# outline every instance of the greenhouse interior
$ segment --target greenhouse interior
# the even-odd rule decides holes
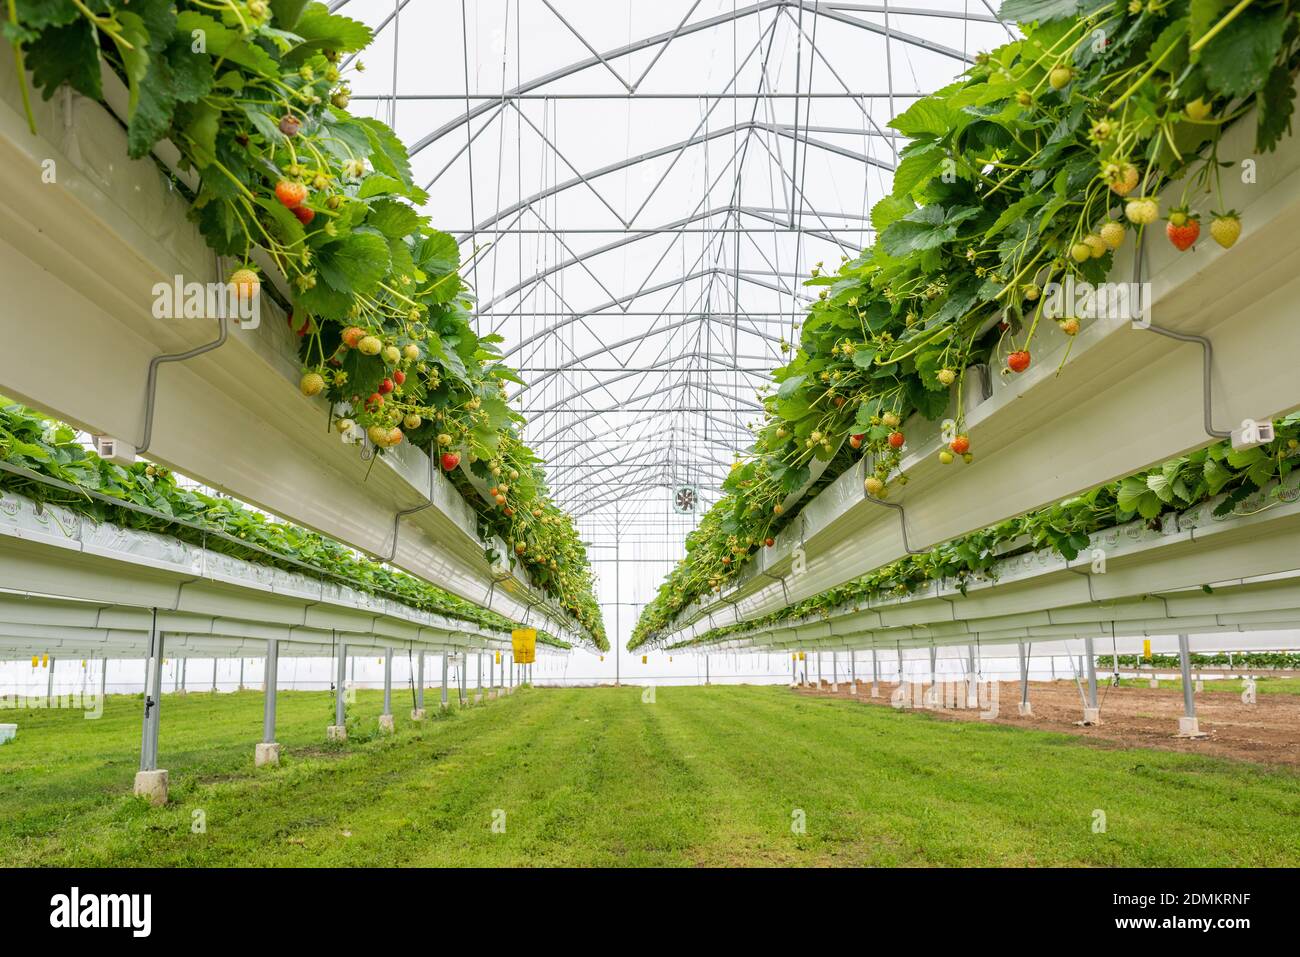
[[[1300,292],[1300,145],[1292,121],[1300,59],[1300,5],[1290,0],[476,0],[8,0],[0,56],[0,263],[7,291],[0,351],[0,865],[7,869],[812,867],[977,869],[1294,868],[1300,861],[1300,345],[1294,305]],[[1215,899],[1170,918],[1250,928],[1253,901]],[[1130,902],[1111,884],[1094,918],[1117,928]],[[74,890],[42,923],[87,928]]]

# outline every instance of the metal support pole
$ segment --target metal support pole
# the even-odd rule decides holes
[[[792,661],[792,675],[791,686],[792,688],[796,687],[798,682],[797,667],[797,652],[792,652],[791,663]]]
[[[241,691],[244,690],[244,668],[245,662],[243,657],[240,658],[239,680],[237,690]]]
[[[704,656],[705,674],[705,684],[706,686],[710,684],[709,657],[706,653]]]
[[[872,672],[871,695],[873,698],[879,696],[879,691],[878,684],[879,674],[877,652],[873,646],[872,651]]]
[[[1018,649],[1020,668],[1021,697],[1018,710],[1021,716],[1028,716],[1033,715],[1029,699],[1029,649],[1024,642],[1018,642]]]
[[[448,690],[448,671],[449,665],[448,660],[449,656],[444,649],[442,657],[441,709],[445,710],[449,707]]]
[[[978,707],[977,666],[975,648],[972,643],[968,648],[967,700],[966,704],[968,708]]]
[[[180,659],[180,689],[181,693],[186,693],[187,666],[188,662],[188,657]]]
[[[831,685],[833,693],[838,691],[838,665],[837,652],[833,651],[832,654],[832,680]]]
[[[467,651],[461,653],[458,659],[458,704],[463,707],[467,704],[467,679],[468,655]]]
[[[1191,672],[1189,639],[1187,634],[1179,634],[1178,639],[1185,715],[1179,719],[1179,737],[1199,738],[1207,735],[1200,731],[1196,714]]]
[[[850,651],[850,684],[851,686],[850,693],[856,696],[857,692],[856,665],[856,649]]]
[[[816,654],[818,681],[818,689],[820,690],[823,682],[822,659],[822,654],[819,650]]]
[[[342,728],[346,726],[346,705],[345,694],[347,657],[346,656],[347,646],[344,644],[339,646],[339,652],[336,667],[336,683],[335,722],[336,726]]]
[[[278,676],[278,651],[279,641],[275,639],[267,639],[267,654],[265,668],[265,689],[263,743],[274,743],[276,739],[276,719]]]
[[[1094,639],[1086,636],[1084,640],[1085,648],[1087,688],[1087,705],[1084,710],[1083,724],[1087,725],[1100,723],[1098,699],[1096,664],[1096,659],[1094,647]]]
[[[56,659],[52,656],[48,659],[49,663],[47,681],[47,707],[52,708],[54,703],[54,682]]]
[[[164,642],[164,636],[157,628],[157,613],[155,608],[152,613],[149,645],[150,653],[146,670],[145,706],[143,723],[140,772],[157,771],[159,728]]]
[[[384,661],[384,687],[383,714],[390,716],[392,715],[392,679],[393,651],[391,647],[385,650]]]
[[[476,655],[477,675],[477,684],[476,701],[482,701],[483,697],[483,656],[481,651]]]
[[[497,652],[489,651],[488,655],[489,665],[489,674],[488,687],[490,696],[495,696],[496,692],[496,670],[495,668]]]
[[[217,691],[218,667],[219,659],[214,657],[213,662],[213,668],[212,683],[211,690],[214,695]]]
[[[100,699],[101,705],[105,699],[107,691],[107,674],[109,659],[102,657],[101,664]]]
[[[417,655],[416,703],[416,709],[420,711],[424,710],[424,652],[420,651]]]

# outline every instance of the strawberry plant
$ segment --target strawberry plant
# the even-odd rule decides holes
[[[756,628],[778,626],[800,618],[827,617],[833,609],[910,594],[940,580],[956,583],[961,592],[976,579],[994,580],[995,564],[1004,558],[1048,548],[1072,561],[1090,545],[1090,534],[1141,519],[1157,530],[1164,514],[1180,512],[1222,495],[1214,514],[1222,516],[1247,499],[1265,493],[1267,508],[1300,493],[1294,476],[1300,468],[1300,412],[1275,422],[1276,438],[1268,445],[1235,451],[1229,441],[1221,441],[1171,461],[1028,514],[944,543],[921,555],[907,556],[850,582],[756,620],[725,626],[673,647],[711,643],[732,634]],[[650,638],[648,632],[634,636],[633,648]]]
[[[911,106],[889,124],[910,142],[901,150],[891,192],[872,208],[875,245],[830,271],[818,263],[806,284],[818,290],[795,343],[781,343],[790,361],[775,372],[751,449],[723,483],[724,495],[690,536],[684,561],[673,570],[637,624],[635,641],[662,630],[684,606],[739,575],[764,540],[798,515],[799,508],[862,457],[868,458],[867,494],[879,497],[907,477],[898,473],[901,456],[890,440],[896,422],[913,415],[939,421],[955,407],[959,433],[966,369],[980,363],[1013,375],[1028,368],[1048,284],[1072,275],[1093,284],[1105,281],[1130,229],[1139,235],[1161,217],[1156,194],[1176,178],[1185,184],[1167,231],[1175,245],[1199,256],[1197,210],[1222,207],[1219,172],[1238,158],[1219,155],[1222,131],[1253,111],[1256,153],[1269,152],[1290,129],[1294,72],[1300,64],[1300,9],[1293,0],[1167,0],[1005,0],[1000,15],[1020,22],[1024,36],[980,56],[962,78]],[[1223,214],[1210,229],[1220,246],[1235,243],[1242,224],[1236,214]],[[1067,336],[1083,331],[1080,319],[1059,326]]]
[[[92,519],[132,529],[168,535],[252,563],[328,577],[365,593],[386,597],[416,609],[501,630],[508,630],[518,623],[459,598],[419,578],[362,557],[354,549],[300,527],[269,519],[266,515],[231,499],[180,486],[169,470],[142,462],[128,468],[101,459],[77,441],[74,429],[0,398],[0,490],[22,495],[37,502],[57,505]],[[554,636],[539,634],[538,641],[562,648],[570,646]],[[91,491],[111,501],[89,497],[82,490]],[[28,477],[4,465],[32,474]],[[53,485],[51,479],[68,487]]]
[[[521,380],[500,361],[499,338],[474,333],[471,296],[459,275],[458,243],[419,212],[429,197],[413,180],[405,147],[385,123],[349,113],[345,59],[368,46],[372,32],[360,22],[330,12],[324,3],[290,0],[9,0],[5,34],[34,85],[47,99],[66,84],[88,97],[103,100],[101,65],[113,70],[129,89],[127,136],[130,157],[143,158],[164,138],[177,146],[183,168],[198,177],[190,215],[213,250],[242,264],[229,279],[240,289],[273,291],[255,272],[255,253],[269,260],[290,289],[291,326],[299,336],[303,395],[328,398],[331,416],[348,422],[338,433],[348,444],[370,443],[380,455],[402,443],[448,452],[484,482],[501,473],[518,474],[507,504],[482,498],[463,468],[445,471],[478,513],[481,534],[501,537],[540,589],[555,598],[599,644],[605,640],[584,547],[572,520],[551,502],[540,461],[519,439],[522,417],[506,405],[506,383]]]

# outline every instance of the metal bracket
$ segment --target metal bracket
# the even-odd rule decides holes
[[[219,321],[220,326],[218,337],[214,340],[181,353],[158,355],[150,360],[147,376],[145,419],[143,437],[136,451],[138,455],[143,455],[151,446],[156,397],[158,367],[164,363],[186,361],[221,347],[228,339],[228,318],[223,315]]]
[[[1158,326],[1153,323],[1147,323],[1139,326],[1166,337],[1179,341],[1200,344],[1203,352],[1203,428],[1210,437],[1218,439],[1231,438],[1231,431],[1218,430],[1213,426],[1212,387],[1213,347],[1211,341],[1203,336],[1178,332]],[[1134,283],[1140,283],[1143,269],[1145,240],[1144,229],[1135,243],[1133,278]]]

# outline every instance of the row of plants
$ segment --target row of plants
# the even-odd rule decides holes
[[[35,479],[0,468],[0,488],[42,504],[57,505],[91,519],[131,529],[167,535],[241,560],[295,572],[320,574],[367,594],[390,598],[414,608],[505,632],[516,625],[511,620],[461,599],[421,579],[370,560],[345,545],[295,525],[275,520],[237,501],[179,485],[170,470],[144,462],[127,467],[102,459],[79,442],[75,430],[0,397],[0,461],[35,474]],[[572,647],[566,642],[539,630],[538,641],[559,648]],[[68,488],[42,481],[42,477],[72,487]],[[87,490],[117,502],[86,495]]]
[[[500,359],[499,337],[474,333],[471,294],[460,277],[458,243],[419,212],[429,196],[414,182],[405,147],[389,127],[375,119],[349,113],[349,72],[365,68],[358,59],[345,69],[344,59],[363,50],[373,38],[367,26],[307,0],[8,0],[5,33],[15,50],[26,98],[26,71],[47,99],[65,85],[102,101],[101,63],[115,71],[129,88],[127,145],[132,158],[145,158],[160,140],[170,139],[200,183],[193,196],[191,217],[215,252],[239,262],[228,280],[242,297],[274,293],[254,261],[260,251],[288,284],[290,325],[300,342],[302,394],[329,399],[331,425],[346,443],[383,453],[405,441],[429,452],[478,513],[480,534],[501,538],[536,586],[559,602],[599,646],[606,642],[584,547],[571,518],[551,502],[540,460],[519,438],[523,418],[506,404],[507,383],[521,381]]]
[[[879,499],[908,480],[898,469],[908,445],[903,423],[915,414],[936,422],[956,410],[938,458],[944,465],[976,462],[976,451],[961,419],[968,367],[982,363],[1011,378],[1030,369],[1051,283],[1105,281],[1117,256],[1163,223],[1168,243],[1194,256],[1203,218],[1216,245],[1230,248],[1241,233],[1242,221],[1221,199],[1221,178],[1239,157],[1220,156],[1221,136],[1228,125],[1255,110],[1255,152],[1271,151],[1290,128],[1300,25],[1294,0],[1005,0],[1000,16],[1021,23],[1023,37],[979,57],[960,80],[916,102],[889,124],[910,142],[900,153],[891,192],[871,210],[877,241],[859,256],[827,271],[819,264],[808,284],[820,290],[804,319],[794,353],[761,396],[765,408],[751,447],[736,458],[720,499],[687,540],[687,553],[637,622],[636,642],[666,629],[680,610],[706,593],[720,591],[825,486],[863,457],[870,458],[864,492]],[[1088,317],[1066,314],[1054,319],[1065,336],[1077,336]],[[1182,191],[1162,210],[1160,191],[1180,179]],[[812,482],[817,461],[826,469]]]
[[[1253,508],[1263,509],[1300,495],[1300,484],[1291,478],[1300,466],[1300,412],[1277,421],[1273,442],[1236,451],[1227,439],[1056,504],[946,542],[921,555],[908,555],[854,580],[761,618],[714,629],[693,639],[673,644],[671,648],[708,644],[742,632],[779,626],[791,621],[831,617],[831,612],[867,602],[906,596],[939,580],[954,585],[964,594],[972,581],[996,581],[996,565],[1006,558],[1047,548],[1072,561],[1090,545],[1089,535],[1140,519],[1156,530],[1166,514],[1181,512],[1222,495],[1213,513],[1224,517],[1253,496],[1264,496]],[[644,632],[634,635],[632,648],[654,637]]]
[[[1300,668],[1300,654],[1285,652],[1238,652],[1231,655],[1224,653],[1208,654],[1194,653],[1188,656],[1192,667],[1230,667],[1248,669],[1262,668],[1275,669],[1291,669]],[[1101,655],[1098,661],[1103,664],[1110,664],[1116,661],[1120,667],[1135,667],[1177,668],[1181,665],[1178,656],[1155,654],[1149,657],[1131,655]]]

